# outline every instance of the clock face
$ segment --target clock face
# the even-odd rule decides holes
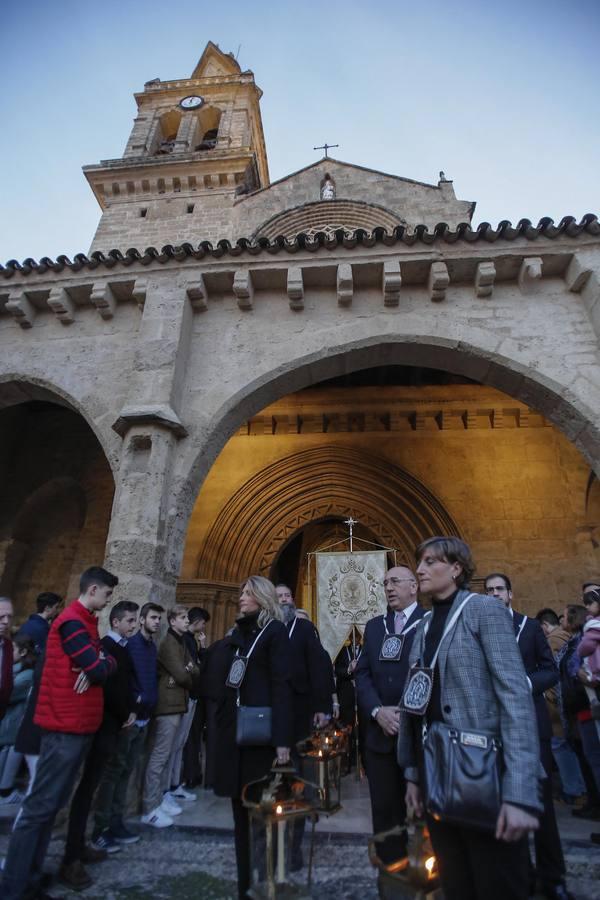
[[[181,108],[186,109],[194,109],[199,107],[203,105],[204,100],[201,96],[195,95],[191,95],[182,99],[179,104]]]

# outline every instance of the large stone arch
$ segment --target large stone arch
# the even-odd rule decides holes
[[[301,355],[290,341],[277,348],[284,361],[258,371],[245,383],[239,383],[236,390],[229,382],[227,399],[210,414],[209,409],[199,438],[180,459],[184,467],[178,480],[176,499],[177,522],[171,533],[172,540],[182,545],[190,513],[204,478],[229,437],[249,418],[284,395],[345,373],[382,365],[415,365],[441,369],[457,375],[463,375],[500,390],[534,408],[560,429],[589,462],[592,468],[600,473],[600,431],[592,409],[587,403],[585,385],[579,391],[579,384],[569,386],[568,370],[564,362],[564,381],[560,382],[544,371],[541,365],[534,368],[523,350],[515,345],[513,356],[491,351],[492,341],[481,331],[481,343],[429,335],[374,334],[363,339],[339,343]],[[172,544],[174,554],[180,555],[182,551]],[[552,372],[556,375],[557,363],[554,359]],[[472,328],[471,338],[477,337],[477,330]]]
[[[381,544],[399,550],[402,559],[411,560],[414,547],[431,534],[448,533],[461,534],[459,525],[427,487],[408,472],[375,455],[343,446],[328,445],[313,448],[289,455],[264,468],[231,497],[217,518],[207,537],[198,566],[198,577],[212,581],[239,582],[252,573],[269,574],[274,559],[285,543],[306,524],[329,517],[355,516],[376,535]]]

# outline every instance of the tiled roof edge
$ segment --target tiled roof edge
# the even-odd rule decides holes
[[[303,248],[312,252],[322,247],[330,249],[340,246],[351,249],[359,245],[370,247],[380,242],[388,247],[400,242],[410,246],[418,243],[432,244],[438,239],[450,244],[462,241],[469,243],[511,240],[521,237],[532,240],[542,237],[553,239],[561,236],[576,237],[584,233],[600,237],[600,222],[597,215],[589,213],[583,216],[579,222],[572,216],[563,217],[557,226],[550,217],[543,217],[535,227],[529,219],[521,219],[515,227],[507,220],[501,221],[495,229],[487,222],[482,223],[475,229],[468,223],[461,223],[453,230],[445,223],[438,223],[431,232],[425,224],[411,227],[399,225],[390,232],[379,226],[370,233],[360,228],[351,233],[339,228],[332,237],[320,232],[310,237],[301,232],[291,240],[282,235],[271,239],[260,237],[256,239],[240,238],[233,244],[227,239],[220,240],[215,244],[205,240],[195,246],[188,242],[175,246],[167,244],[160,251],[153,247],[148,247],[142,252],[133,247],[123,253],[116,248],[106,253],[97,250],[89,255],[78,253],[71,260],[65,255],[59,255],[55,261],[45,256],[38,262],[29,257],[22,262],[13,259],[0,266],[0,274],[9,279],[15,272],[43,274],[49,270],[60,272],[67,268],[73,271],[103,267],[128,266],[139,261],[145,266],[154,261],[165,263],[172,259],[179,261],[189,258],[201,259],[208,256],[219,258],[227,255],[238,256],[245,252],[255,255],[265,252],[275,254],[283,250],[292,254]]]

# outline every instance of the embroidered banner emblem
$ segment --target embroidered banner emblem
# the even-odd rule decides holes
[[[414,666],[409,677],[400,706],[401,710],[414,715],[424,715],[427,709],[431,697],[433,686],[433,670],[429,668]]]
[[[246,673],[247,661],[245,657],[235,657],[231,665],[226,681],[226,686],[236,689],[238,689],[242,683]]]
[[[380,661],[399,661],[402,652],[403,642],[404,640],[402,635],[386,635],[381,646],[379,658]]]

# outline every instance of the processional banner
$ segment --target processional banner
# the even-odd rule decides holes
[[[387,555],[385,551],[347,552],[316,552],[317,600],[318,628],[322,644],[334,660],[355,625],[362,634],[367,622],[374,616],[385,612],[386,604],[383,581],[387,567]]]

